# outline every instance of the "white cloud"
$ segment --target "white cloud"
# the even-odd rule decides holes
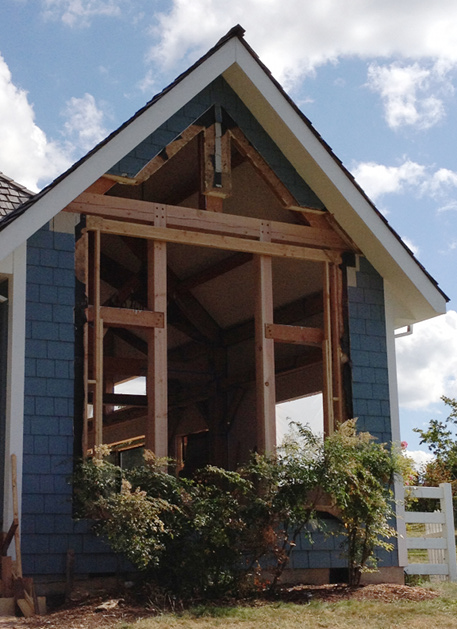
[[[155,84],[154,72],[150,69],[146,74],[144,78],[138,83],[138,87],[142,93],[147,93],[151,95],[154,93],[153,91]]]
[[[26,92],[15,85],[8,67],[4,60],[0,55],[0,171],[33,191],[37,190],[63,172],[79,157],[101,140],[107,133],[104,123],[105,114],[97,105],[93,96],[87,93],[81,98],[74,97],[67,101],[65,110],[62,115],[66,118],[59,141],[48,138],[41,128],[35,123],[35,114]]]
[[[396,344],[399,393],[400,406],[411,409],[428,408],[439,401],[442,395],[453,397],[457,396],[457,312],[451,310],[444,315],[414,326],[412,335],[397,339]]]
[[[32,190],[38,190],[40,180],[49,181],[69,166],[71,162],[68,153],[57,143],[47,138],[45,134],[36,124],[33,106],[28,102],[27,92],[15,86],[12,80],[11,74],[4,59],[0,56],[0,135],[2,139],[0,143],[0,170],[20,183]]]
[[[213,43],[236,23],[240,23],[247,31],[247,39],[273,73],[282,83],[290,85],[299,78],[311,73],[320,65],[346,57],[357,56],[365,58],[397,56],[412,60],[427,58],[441,61],[436,71],[457,63],[457,50],[454,25],[457,21],[457,4],[452,0],[401,0],[385,0],[381,2],[377,0],[326,0],[305,3],[301,0],[233,0],[229,3],[218,0],[172,0],[170,10],[155,16],[156,23],[153,32],[155,41],[150,57],[169,68],[179,61],[186,63],[204,53]],[[430,115],[438,103],[430,101],[422,104]]]
[[[357,181],[371,199],[375,200],[384,194],[395,193],[401,193],[407,188],[413,186],[417,186],[423,183],[426,176],[426,167],[410,160],[406,159],[400,166],[388,166],[371,162],[360,163],[353,168],[352,172]]]
[[[415,469],[419,470],[425,465],[429,462],[435,458],[431,453],[420,450],[410,451],[412,450],[406,450],[406,455],[414,460]]]
[[[74,147],[78,147],[86,151],[92,148],[108,134],[103,122],[105,114],[102,110],[98,108],[94,98],[91,94],[86,93],[83,97],[79,98],[73,97],[66,103],[66,108],[62,115],[68,118],[64,126],[64,134]]]
[[[44,10],[44,17],[54,19],[61,19],[63,23],[69,26],[88,26],[90,22],[91,18],[98,16],[118,16],[121,12],[121,4],[120,0],[43,0]]]
[[[386,120],[390,128],[395,129],[407,125],[422,129],[430,128],[439,122],[445,115],[443,99],[446,94],[452,93],[453,89],[445,74],[439,64],[431,68],[422,67],[417,63],[406,65],[396,62],[386,66],[381,66],[376,63],[369,64],[368,73],[368,86],[380,95],[384,105]]]
[[[439,168],[428,181],[425,181],[422,188],[424,192],[428,193],[432,196],[440,197],[441,196],[450,190],[457,188],[457,173],[445,168]]]
[[[389,166],[372,162],[363,162],[354,165],[351,170],[357,182],[373,201],[378,201],[383,195],[407,193],[417,198],[426,196],[440,203],[437,212],[443,212],[457,209],[457,203],[455,196],[457,189],[457,172],[443,167],[433,171],[433,166],[422,165],[405,158],[402,164],[395,166]]]

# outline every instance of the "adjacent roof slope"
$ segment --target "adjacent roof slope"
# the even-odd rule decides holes
[[[7,176],[0,172],[0,221],[2,221],[4,217],[8,215],[16,208],[30,199],[35,194],[30,191]]]
[[[311,124],[284,91],[243,38],[244,30],[237,25],[206,54],[125,123],[43,191],[0,219],[0,257],[6,255],[43,225],[95,181],[216,78],[222,76],[241,99],[300,175],[307,183],[388,283],[396,299],[396,324],[403,325],[431,317],[444,312],[447,298],[364,193]]]

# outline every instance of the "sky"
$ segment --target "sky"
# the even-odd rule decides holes
[[[2,0],[0,19],[0,171],[33,190],[41,189],[124,121],[204,53],[237,22],[243,26],[247,40],[391,224],[451,299],[446,315],[414,326],[413,334],[397,340],[398,374],[402,439],[407,440],[409,451],[425,450],[412,427],[425,428],[431,418],[443,419],[448,415],[440,396],[457,397],[457,150],[457,2],[451,0],[257,0],[29,0]]]

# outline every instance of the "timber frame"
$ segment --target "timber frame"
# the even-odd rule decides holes
[[[170,421],[169,409],[205,405],[205,419],[210,438],[208,461],[230,466],[241,455],[228,456],[227,437],[249,383],[255,382],[255,416],[248,420],[256,426],[250,449],[271,453],[276,445],[275,418],[277,377],[312,366],[318,370],[324,402],[324,429],[327,434],[347,416],[348,403],[343,390],[343,367],[348,359],[341,349],[345,326],[342,253],[358,251],[350,239],[338,229],[325,211],[301,206],[237,127],[223,128],[220,107],[214,106],[214,123],[192,125],[141,170],[135,179],[104,175],[64,209],[83,216],[82,236],[77,245],[77,275],[86,287],[84,342],[84,386],[85,396],[82,451],[85,456],[102,443],[125,448],[142,445],[160,457],[172,455],[183,458],[169,435],[176,430]],[[251,316],[238,315],[236,325],[220,326],[192,292],[250,265],[255,298]],[[243,164],[284,215],[284,221],[225,212],[225,204],[237,187],[236,170]],[[292,302],[274,306],[273,260],[310,264],[320,279],[318,292],[298,294]],[[167,258],[170,245],[192,252],[209,250],[218,253],[218,261],[205,265],[197,272],[180,278]],[[158,196],[172,202],[155,202],[153,193],[144,190],[161,189],[160,173],[166,168],[176,182],[190,142],[198,156],[193,188],[176,186]],[[227,348],[243,342],[254,343],[254,371],[229,373],[227,369]],[[185,378],[192,380],[191,387],[178,393],[167,391],[178,353],[188,361]],[[136,273],[128,274],[109,247],[115,240],[140,259]],[[126,395],[113,392],[115,384],[141,375],[146,376],[146,395]],[[305,347],[305,353],[292,365],[275,360],[275,346],[281,345]],[[178,344],[168,342],[170,326],[179,330],[186,340]],[[122,343],[130,348],[126,356],[112,348]],[[244,205],[250,206],[249,190],[241,189]],[[301,395],[315,392],[313,388],[294,386]],[[303,325],[308,317],[314,317],[318,324]]]

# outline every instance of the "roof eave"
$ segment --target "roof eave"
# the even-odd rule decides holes
[[[224,72],[224,77],[259,121],[296,169],[307,182],[339,223],[382,276],[392,287],[397,300],[397,325],[413,323],[442,314],[446,311],[446,296],[355,182],[352,176],[344,167],[308,121],[284,92],[277,82],[270,80],[263,67],[244,42],[237,41],[237,63]]]

